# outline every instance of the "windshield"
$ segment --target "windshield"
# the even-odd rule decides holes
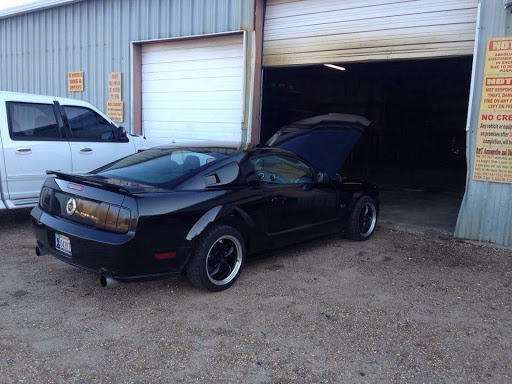
[[[206,165],[225,158],[235,150],[229,149],[195,148],[193,149],[153,148],[122,159],[94,171],[91,173],[107,178],[111,178],[134,183],[148,185],[163,188],[169,188],[178,181],[193,173],[198,169]]]

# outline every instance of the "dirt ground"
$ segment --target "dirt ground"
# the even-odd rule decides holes
[[[277,251],[250,261],[237,284],[230,290],[215,294],[204,292],[194,287],[185,279],[126,284],[108,290],[100,286],[96,276],[72,267],[49,256],[35,257],[34,242],[25,211],[0,213],[0,383],[76,382],[81,383],[106,382],[242,382],[285,383],[382,382],[425,383],[512,382],[512,251],[379,228],[372,240],[361,243],[330,237]]]

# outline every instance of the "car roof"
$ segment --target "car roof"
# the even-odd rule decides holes
[[[14,92],[0,91],[0,101],[15,101],[38,102],[46,102],[56,100],[63,104],[68,104],[88,106],[91,104],[82,100],[69,98],[64,98],[51,95],[46,95],[29,93],[19,92]]]

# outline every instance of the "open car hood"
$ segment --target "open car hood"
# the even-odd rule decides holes
[[[295,153],[309,162],[319,170],[327,173],[330,177],[334,177],[342,166],[355,145],[371,122],[365,118],[357,115],[339,114],[327,114],[298,121],[280,129],[266,144],[268,146],[281,148]]]

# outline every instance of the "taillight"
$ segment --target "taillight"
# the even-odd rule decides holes
[[[105,225],[105,229],[114,232],[116,232],[117,221],[119,213],[120,208],[119,207],[110,205],[108,211],[106,218]]]
[[[51,197],[52,191],[51,189],[47,187],[43,187],[41,191],[39,203],[41,208],[46,211],[49,212],[51,211]]]
[[[130,227],[131,217],[131,213],[128,209],[122,208],[120,208],[116,226],[116,232],[123,233],[129,232],[128,231]]]
[[[82,198],[58,191],[47,187],[43,187],[40,198],[40,205],[43,210],[75,222],[99,229],[119,233],[127,233],[131,225],[131,212],[129,209],[107,203]],[[74,207],[74,209],[66,210],[68,206]]]
[[[106,215],[104,223],[104,229],[110,231],[120,233],[127,233],[130,227],[131,215],[130,210],[120,207],[112,205],[109,205],[107,214]]]

